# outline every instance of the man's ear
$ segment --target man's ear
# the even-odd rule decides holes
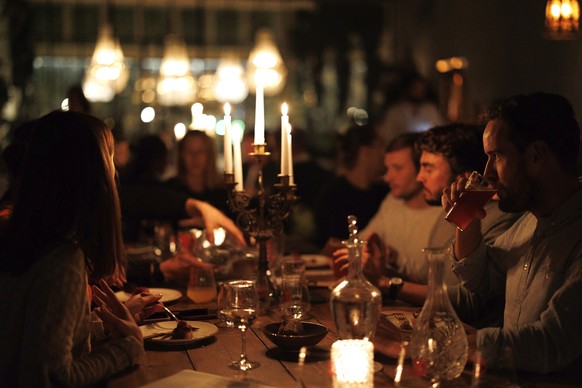
[[[550,151],[546,143],[538,140],[532,143],[526,148],[525,152],[525,156],[526,164],[528,165],[531,172],[536,173],[540,172],[547,160],[549,156]]]

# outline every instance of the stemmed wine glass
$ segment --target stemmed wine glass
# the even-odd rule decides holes
[[[245,280],[228,281],[225,286],[226,292],[226,306],[224,313],[227,321],[232,323],[241,331],[242,347],[240,359],[231,363],[230,368],[243,371],[258,368],[260,363],[248,360],[246,353],[246,344],[245,331],[251,326],[257,315],[258,299],[256,288],[254,282]]]
[[[302,260],[288,259],[282,263],[282,279],[279,298],[280,306],[284,321],[279,330],[280,334],[301,334],[303,331],[303,327],[300,321],[309,312],[310,308],[309,294],[305,277],[305,262]]]

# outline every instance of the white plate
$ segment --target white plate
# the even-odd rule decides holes
[[[175,301],[182,297],[182,293],[179,291],[174,289],[158,288],[149,288],[149,294],[163,294],[159,302],[167,303]],[[114,294],[121,302],[125,302],[133,295],[124,291],[119,291]]]
[[[299,257],[304,260],[306,264],[306,268],[312,268],[329,267],[330,265],[330,259],[328,256],[316,254],[304,254]]]
[[[189,339],[175,339],[163,337],[158,337],[147,339],[145,340],[152,343],[170,345],[175,345],[190,344],[213,336],[218,332],[218,328],[214,325],[206,322],[196,321],[185,321],[197,330],[193,331],[193,338]],[[177,324],[176,321],[165,321],[161,322],[157,322],[148,324],[140,327],[143,336],[146,337],[154,334],[167,332],[170,333],[175,329]]]

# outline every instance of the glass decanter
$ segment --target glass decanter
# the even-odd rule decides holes
[[[333,290],[330,297],[330,304],[333,319],[338,332],[339,339],[373,339],[381,314],[381,292],[363,276],[361,262],[362,250],[366,242],[357,238],[357,229],[355,225],[355,216],[350,220],[350,238],[342,243],[348,250],[349,269],[346,279]]]
[[[423,377],[429,380],[433,387],[438,387],[441,381],[454,379],[460,376],[465,366],[468,355],[468,343],[464,328],[449,300],[444,282],[444,275],[445,261],[449,259],[450,249],[434,248],[424,248],[424,252],[429,263],[429,291],[421,312],[413,327],[409,349],[415,374]]]

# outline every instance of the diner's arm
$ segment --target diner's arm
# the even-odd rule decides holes
[[[154,185],[128,185],[120,184],[118,189],[123,213],[131,215],[131,217],[155,219],[158,218],[175,220],[188,217],[186,206],[185,206],[188,196],[167,188]]]
[[[185,204],[185,208],[188,215],[191,217],[195,216],[199,214],[203,219],[206,231],[212,231],[218,227],[223,227],[228,232],[242,245],[246,245],[246,243],[242,232],[229,217],[213,206],[206,202],[198,200],[192,198],[188,198]],[[213,242],[214,237],[213,233],[207,233],[207,237],[210,242]]]
[[[494,328],[488,328],[477,331],[476,342],[476,348],[481,351],[483,357],[486,362],[493,364],[499,355],[503,354],[506,348],[511,349],[517,369],[541,373],[545,373],[557,371],[569,365],[581,356],[582,338],[580,331],[582,327],[582,304],[578,301],[582,293],[582,253],[574,259],[573,264],[567,270],[563,284],[554,294],[539,319],[529,324],[508,329]]]
[[[190,198],[186,195],[167,188],[153,185],[119,185],[119,191],[123,212],[129,214],[133,217],[144,218],[159,218],[176,220],[181,219],[197,217],[202,217],[203,223],[207,230],[212,230],[217,227],[222,227],[232,234],[238,242],[244,245],[245,241],[242,233],[230,218],[213,206],[206,202]],[[209,240],[213,240],[213,235],[209,233]]]

